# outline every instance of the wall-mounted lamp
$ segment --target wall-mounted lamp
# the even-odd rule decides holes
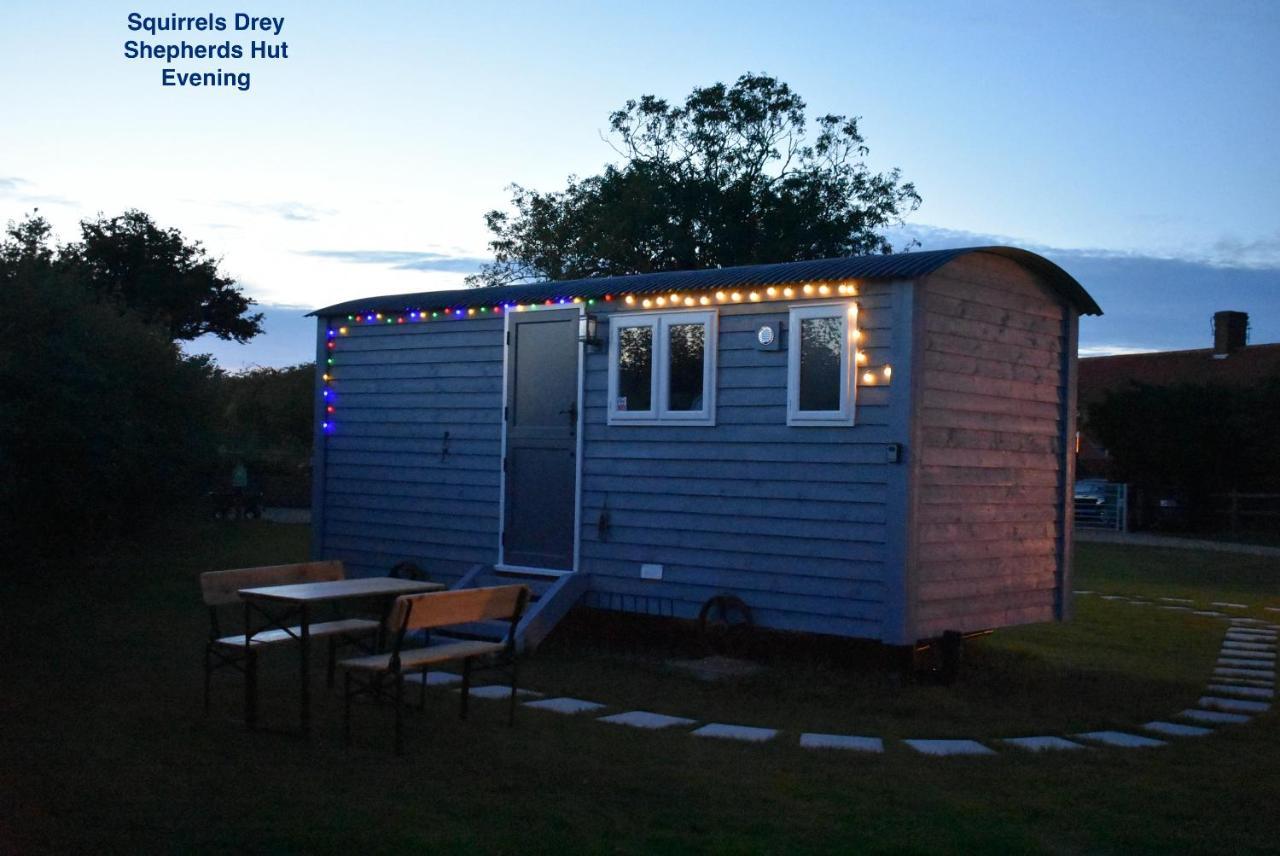
[[[578,337],[581,344],[593,347],[597,347],[601,344],[598,335],[598,319],[596,315],[589,313],[583,313],[579,319],[579,333]]]

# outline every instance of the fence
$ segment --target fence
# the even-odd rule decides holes
[[[1074,506],[1075,527],[1082,529],[1101,529],[1115,531],[1127,531],[1129,497],[1128,485],[1106,482],[1089,482],[1080,484],[1076,487]]]
[[[1213,495],[1211,510],[1217,520],[1225,520],[1228,530],[1233,533],[1244,531],[1273,531],[1280,530],[1280,494],[1252,493],[1230,493]]]

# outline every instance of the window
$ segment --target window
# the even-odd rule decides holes
[[[791,308],[788,336],[788,425],[825,425],[853,423],[853,400],[855,387],[851,380],[853,367],[854,340],[856,335],[856,303],[827,304]]]
[[[613,315],[610,324],[609,424],[658,424],[714,425],[716,313],[699,311],[659,314]]]

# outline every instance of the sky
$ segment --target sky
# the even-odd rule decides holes
[[[68,241],[82,218],[137,208],[201,241],[266,313],[266,333],[247,345],[199,340],[188,349],[212,352],[227,368],[298,363],[314,356],[313,308],[363,296],[454,287],[488,257],[484,212],[507,206],[511,182],[545,191],[562,188],[568,174],[590,175],[617,157],[603,139],[609,112],[642,93],[679,100],[694,87],[762,71],[786,81],[809,102],[810,113],[859,115],[873,170],[900,168],[925,201],[892,236],[927,248],[1000,243],[1041,251],[1079,279],[1107,313],[1081,322],[1081,354],[1208,346],[1210,314],[1223,308],[1250,312],[1254,342],[1280,341],[1280,94],[1280,2],[1063,2],[607,3],[273,2],[224,7],[3,0],[0,20],[0,224],[38,209]],[[289,44],[285,60],[174,62],[173,69],[250,71],[250,89],[161,86],[164,61],[125,58],[126,40],[249,43],[248,33],[130,33],[127,17],[245,13],[285,19],[280,34],[255,37]]]

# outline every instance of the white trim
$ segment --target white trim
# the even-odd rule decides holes
[[[608,352],[608,398],[606,402],[607,424],[656,424],[658,417],[657,407],[659,394],[658,359],[660,344],[660,317],[653,314],[616,316],[610,317],[609,330],[610,342]],[[630,410],[620,411],[616,409],[618,394],[618,356],[620,335],[623,328],[649,328],[651,335],[650,407],[642,411]]]
[[[644,425],[715,426],[716,376],[718,345],[718,312],[711,310],[702,310],[615,314],[610,319],[607,377],[608,397],[606,403],[607,425]],[[703,407],[697,411],[674,411],[669,409],[670,383],[670,368],[667,342],[671,325],[690,324],[703,324],[706,330],[704,339]],[[618,354],[621,329],[645,327],[651,330],[651,407],[643,411],[620,411],[616,409],[618,394]]]
[[[553,577],[564,576],[578,571],[580,554],[584,403],[584,344],[577,339],[578,331],[575,325],[574,333],[577,344],[577,423],[575,431],[575,473],[572,558],[571,570],[539,568],[506,563],[504,542],[505,526],[506,470],[504,463],[507,457],[507,418],[511,335],[511,314],[509,310],[504,316],[502,340],[503,344],[503,369],[501,410],[501,436],[499,466],[498,558],[494,565],[495,570],[502,570]],[[578,304],[579,320],[585,312],[585,305]],[[575,307],[567,306],[553,311],[568,311]]]
[[[855,416],[856,386],[857,318],[858,307],[856,302],[846,301],[841,303],[808,304],[790,307],[788,326],[787,425],[797,427],[812,426],[854,425]],[[841,354],[840,377],[840,409],[828,411],[800,411],[799,406],[800,323],[806,319],[839,317],[843,324],[844,347]]]
[[[501,430],[500,454],[498,463],[499,473],[499,508],[497,538],[497,560],[495,567],[504,564],[506,474],[507,442],[507,419],[510,347],[511,315],[509,311],[504,314],[502,340],[503,347],[502,394],[499,411]]]

